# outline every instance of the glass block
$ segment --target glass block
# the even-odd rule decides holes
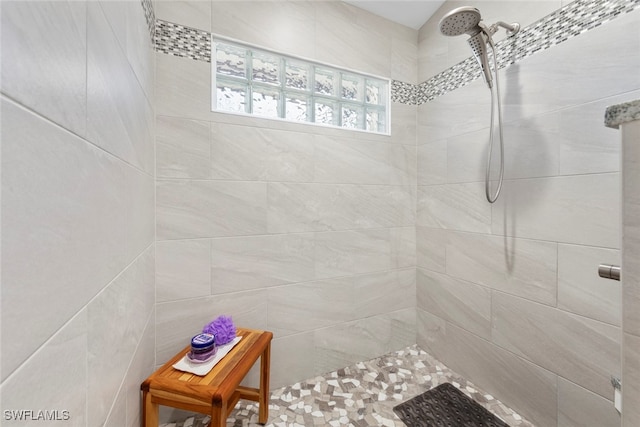
[[[385,132],[386,128],[385,119],[385,114],[383,110],[373,109],[367,109],[366,113],[365,130],[373,132]]]
[[[308,89],[310,69],[309,65],[303,63],[286,60],[285,77],[285,84],[287,88],[297,89],[306,91]]]
[[[271,117],[280,117],[279,110],[280,93],[276,90],[258,87],[254,87],[252,93],[252,113],[256,115]]]
[[[383,105],[384,83],[380,81],[374,80],[366,79],[366,97],[365,99],[368,104]]]
[[[354,106],[344,106],[343,104],[341,113],[342,123],[342,127],[358,129],[362,129],[364,120],[364,112],[362,107]]]
[[[247,89],[246,85],[225,82],[218,79],[216,86],[216,105],[218,110],[246,113],[246,105]]]
[[[338,110],[337,104],[330,101],[320,100],[315,101],[315,123],[325,124],[330,125],[337,125],[337,120],[339,115]]]
[[[307,97],[300,97],[293,95],[286,95],[285,100],[285,118],[289,120],[298,121],[309,121],[309,114],[310,102]]]
[[[337,80],[337,76],[335,72],[331,70],[315,67],[315,84],[314,91],[319,94],[331,96],[335,96],[336,92]]]
[[[278,57],[268,54],[255,52],[252,61],[252,80],[255,81],[277,85],[280,83],[280,61]]]
[[[216,43],[216,71],[218,74],[246,78],[246,50],[241,48],[220,43]]]
[[[346,100],[361,101],[363,97],[363,79],[360,77],[343,73],[342,76],[341,93],[341,97]]]

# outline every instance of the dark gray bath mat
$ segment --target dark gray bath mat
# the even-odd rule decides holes
[[[467,396],[450,383],[444,383],[393,408],[394,411],[405,424],[410,427],[510,427],[505,423]]]

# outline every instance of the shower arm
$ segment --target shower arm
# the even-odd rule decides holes
[[[520,29],[520,24],[518,23],[509,24],[502,21],[498,21],[490,26],[488,30],[491,35],[495,34],[498,31],[499,27],[506,29],[508,36],[512,36],[518,33]]]

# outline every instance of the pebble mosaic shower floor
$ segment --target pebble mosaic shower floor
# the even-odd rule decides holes
[[[322,426],[351,426],[355,427],[374,426],[402,427],[406,425],[393,413],[393,407],[444,382],[450,382],[512,427],[533,427],[533,425],[490,395],[483,392],[419,348],[415,345],[372,360],[363,362],[317,377],[272,391],[269,410],[269,420],[266,425],[271,427]],[[226,422],[228,427],[247,427],[258,426],[257,403],[240,401]],[[197,415],[181,421],[163,424],[159,427],[207,427],[209,419],[206,415]]]

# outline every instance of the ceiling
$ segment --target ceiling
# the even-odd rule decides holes
[[[404,0],[385,0],[381,1],[375,0],[344,0],[345,2],[366,10],[390,20],[414,29],[419,29],[446,0],[424,0],[420,1]]]

